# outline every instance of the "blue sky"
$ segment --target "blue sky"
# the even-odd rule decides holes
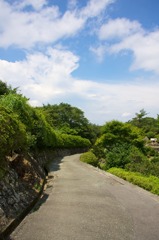
[[[159,0],[153,0],[52,0],[0,0],[0,79],[14,87],[18,87],[23,94],[30,99],[30,104],[34,106],[40,106],[48,103],[53,104],[57,104],[61,102],[66,102],[83,110],[86,116],[92,123],[103,124],[107,121],[115,119],[122,121],[127,121],[134,117],[137,112],[144,108],[149,114],[149,116],[156,117],[159,112],[158,104],[159,98]]]

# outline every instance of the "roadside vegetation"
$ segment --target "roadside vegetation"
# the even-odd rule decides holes
[[[98,166],[98,159],[93,152],[87,152],[83,153],[80,157],[80,160],[83,162],[90,164],[96,167]]]
[[[107,171],[123,179],[128,181],[145,189],[155,194],[159,195],[159,178],[151,175],[147,176],[144,175],[137,172],[133,172],[127,171],[123,169],[119,168],[111,168]]]
[[[27,98],[18,92],[18,89],[11,89],[13,88],[0,80],[0,177],[1,179],[7,170],[7,166],[8,164],[6,156],[10,156],[14,153],[22,153],[29,152],[40,149],[44,149],[71,148],[88,149],[95,140],[99,133],[99,129],[97,126],[93,125],[84,117],[84,113],[79,109],[63,103],[59,105],[50,105],[37,108],[32,107],[29,103]]]
[[[144,109],[142,109],[133,119],[126,123],[114,120],[106,123],[105,125],[101,127],[101,135],[97,139],[93,146],[89,152],[94,154],[97,158],[97,162],[96,166],[102,169],[120,177],[154,193],[159,195],[159,152],[155,149],[159,149],[159,144],[157,143],[159,140],[159,115],[156,119],[148,117]],[[81,156],[84,162],[91,163],[91,160],[87,160],[86,154]],[[151,142],[151,138],[155,139],[155,142]]]
[[[146,111],[143,109],[136,113],[133,119],[126,123],[115,120],[106,123],[102,126],[91,124],[84,115],[83,111],[66,103],[62,103],[53,105],[44,105],[40,107],[32,107],[29,103],[28,99],[15,89],[0,80],[0,178],[4,178],[3,177],[8,168],[7,156],[12,156],[13,153],[20,153],[31,152],[35,150],[40,150],[64,148],[90,150],[81,155],[81,161],[88,163],[107,171],[134,183],[154,193],[159,194],[159,152],[155,149],[159,149],[159,119],[159,115],[155,118],[148,117]],[[151,143],[150,138],[154,138],[155,142]]]

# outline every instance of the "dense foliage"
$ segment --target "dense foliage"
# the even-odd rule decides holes
[[[91,124],[85,116],[82,110],[76,107],[74,107],[69,104],[63,103],[58,104],[60,105],[54,104],[56,105],[51,105],[49,104],[42,107],[36,108],[39,109],[44,114],[46,119],[51,126],[62,133],[73,135],[81,136],[81,137],[89,139],[92,143],[96,141],[97,136],[99,136],[100,130],[99,126],[95,125],[96,124]]]
[[[3,107],[0,106],[0,160],[3,160],[4,158],[7,154],[11,154],[12,151],[20,151],[24,150],[27,143],[26,130],[25,126],[18,118],[14,113],[7,110]]]
[[[98,160],[96,156],[94,155],[96,154],[94,154],[90,151],[88,152],[83,153],[80,157],[80,160],[86,163],[90,164],[94,166],[98,166]]]
[[[146,137],[151,138],[157,138],[159,142],[159,116],[158,114],[156,119],[151,117],[147,117],[147,115],[148,115],[144,109],[143,109],[138,113],[136,113],[136,116],[131,120],[128,122],[130,123],[135,126],[136,126],[141,129],[144,133]]]
[[[81,156],[81,160],[106,170],[114,168],[123,169],[123,171],[141,174],[146,178],[139,178],[144,179],[154,176],[154,179],[159,178],[159,154],[150,143],[149,139],[152,137],[159,140],[159,114],[156,119],[148,117],[146,112],[143,108],[133,119],[126,123],[115,120],[106,123],[101,127],[90,123],[85,117],[83,111],[66,103],[62,103],[58,105],[48,105],[36,108],[29,106],[28,99],[21,94],[17,93],[17,89],[13,89],[5,83],[0,80],[0,166],[0,178],[3,174],[2,170],[6,168],[6,156],[15,152],[19,153],[36,149],[77,148],[88,149],[93,144],[90,150]]]
[[[119,177],[143,188],[155,194],[159,195],[159,178],[154,176],[145,176],[142,174],[135,172],[126,171],[126,170],[118,168],[112,168],[107,171]]]
[[[5,157],[12,154],[13,151],[19,153],[35,149],[66,148],[82,148],[84,149],[89,147],[91,143],[88,139],[81,136],[76,133],[76,135],[65,133],[62,131],[56,130],[59,128],[55,128],[46,117],[44,113],[43,109],[36,109],[29,105],[27,98],[17,92],[16,89],[12,89],[0,80],[0,169],[6,168],[6,162]],[[85,122],[87,120],[83,117]],[[79,111],[76,109],[77,113]],[[0,170],[0,175],[2,171]],[[65,119],[62,120],[65,121]]]
[[[115,120],[108,122],[102,127],[101,135],[96,141],[92,149],[91,150],[94,154],[98,160],[97,166],[103,169],[111,172],[142,187],[155,193],[159,194],[157,190],[159,182],[159,152],[155,150],[158,149],[159,151],[159,143],[151,144],[149,137],[157,138],[159,131],[159,116],[155,119],[146,117],[147,113],[142,109],[139,114],[135,114],[137,116],[127,123],[120,122]],[[88,163],[87,159],[83,153],[82,160]],[[91,160],[89,162],[91,165]]]

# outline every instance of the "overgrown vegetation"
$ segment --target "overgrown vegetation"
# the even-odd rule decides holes
[[[159,140],[159,114],[156,119],[149,117],[144,109],[137,113],[133,119],[126,123],[114,120],[106,123],[101,127],[90,123],[85,117],[83,111],[66,103],[62,103],[58,105],[48,105],[36,108],[29,105],[27,98],[5,83],[0,80],[0,167],[0,179],[4,175],[7,170],[7,165],[6,156],[10,155],[14,152],[18,153],[22,153],[36,149],[75,148],[90,149],[89,151],[80,156],[82,161],[112,172],[119,173],[123,176],[132,176],[124,178],[127,180],[134,179],[133,182],[153,192],[158,194],[157,187],[159,176],[159,153],[153,149],[153,144],[149,144],[149,139],[152,137]],[[135,179],[137,175],[138,180]]]
[[[70,104],[64,103],[60,103],[59,105],[55,104],[56,105],[52,105],[48,104],[41,107],[36,108],[41,111],[44,114],[47,121],[50,125],[53,128],[61,133],[66,134],[78,136],[80,136],[83,138],[89,139],[91,141],[90,142],[94,143],[97,137],[99,136],[100,130],[99,126],[95,125],[96,124],[91,124],[85,116],[82,110],[76,107],[72,107]]]
[[[114,120],[106,123],[101,129],[101,135],[97,139],[91,150],[98,160],[97,166],[106,171],[110,171],[114,174],[119,176],[140,186],[154,193],[159,194],[158,188],[159,190],[159,153],[154,148],[154,143],[150,144],[150,138],[152,137],[158,139],[159,129],[159,114],[156,119],[147,117],[147,114],[143,108],[140,113],[136,113],[136,117],[126,123]],[[82,155],[83,161],[88,162],[85,156],[85,154]],[[159,150],[159,144],[155,143],[156,146]],[[91,165],[91,160],[89,162]]]
[[[66,124],[65,119],[63,119],[63,126],[62,123],[62,119],[59,123],[59,128],[50,123],[54,121],[53,116],[45,113],[45,107],[37,108],[30,106],[26,97],[21,94],[17,93],[17,89],[13,89],[4,82],[0,81],[0,177],[2,177],[7,170],[7,166],[6,155],[12,155],[13,152],[20,153],[36,149],[75,148],[81,148],[86,149],[91,146],[90,140],[94,138],[94,135],[89,135],[89,139],[87,138],[87,134],[84,135],[86,127],[90,128],[88,121],[84,116],[81,110],[75,108],[78,113],[81,114],[81,118],[77,116],[76,122],[80,121],[79,122],[81,127],[80,132],[75,129],[73,124],[69,126],[69,131],[64,131]],[[61,114],[69,116],[68,111],[68,106],[64,107],[61,110]],[[49,105],[51,110],[54,106]],[[73,107],[69,106],[69,109],[74,109]],[[83,122],[80,120],[83,116]],[[58,111],[56,114],[59,115]]]
[[[92,165],[96,167],[97,165],[98,167],[98,160],[94,153],[93,153],[89,151],[90,152],[86,152],[81,155],[80,158],[81,161]]]
[[[149,175],[151,176],[145,176],[141,174],[140,173],[127,171],[123,169],[117,168],[111,168],[107,171],[119,177],[143,188],[155,194],[159,195],[159,178]]]

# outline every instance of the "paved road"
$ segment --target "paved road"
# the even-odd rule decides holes
[[[159,197],[149,193],[114,176],[79,161],[79,155],[73,155],[54,162],[51,167],[53,172],[54,177],[50,182],[46,191],[42,199],[43,204],[37,206],[35,210],[27,216],[11,236],[10,239],[15,240],[159,240]]]

